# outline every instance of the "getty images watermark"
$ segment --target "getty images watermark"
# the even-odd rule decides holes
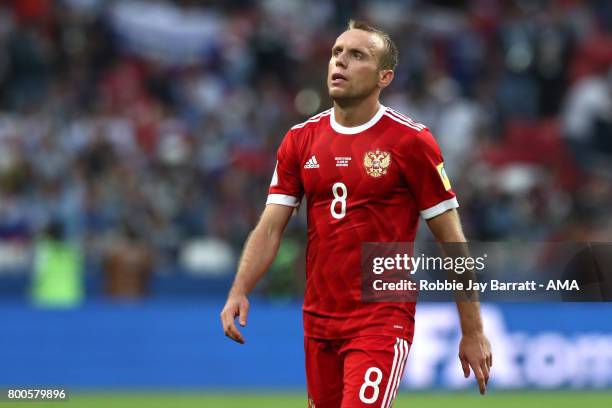
[[[538,243],[421,243],[405,242],[401,243],[364,243],[361,250],[362,288],[362,300],[371,302],[380,301],[444,301],[455,300],[526,301],[612,301],[612,244],[579,242],[565,243],[542,242]]]

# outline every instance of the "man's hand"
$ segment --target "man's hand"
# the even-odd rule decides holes
[[[249,307],[249,301],[245,295],[236,295],[230,294],[220,316],[225,335],[237,342],[241,344],[245,343],[244,337],[240,332],[235,325],[235,318],[239,316],[239,323],[242,327],[246,326]]]
[[[486,386],[489,379],[489,375],[492,365],[492,356],[490,344],[488,340],[483,333],[463,335],[459,348],[459,355],[465,378],[469,378],[471,368],[478,382],[481,394],[484,395],[486,391]]]

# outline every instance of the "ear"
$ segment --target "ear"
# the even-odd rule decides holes
[[[379,73],[379,79],[378,86],[382,89],[386,88],[392,81],[394,77],[394,71],[392,70],[381,70]]]

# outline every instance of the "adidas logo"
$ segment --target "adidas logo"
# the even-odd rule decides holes
[[[304,166],[305,169],[319,168],[320,166],[317,161],[315,156],[313,155],[306,163]]]

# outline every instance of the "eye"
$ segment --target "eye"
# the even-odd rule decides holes
[[[341,50],[342,49],[336,48],[332,51],[332,53],[335,57],[336,56],[340,54]]]
[[[361,52],[357,51],[353,51],[353,57],[359,60],[363,58],[363,54]]]

